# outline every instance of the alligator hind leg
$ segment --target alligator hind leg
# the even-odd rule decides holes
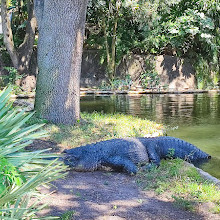
[[[129,160],[125,158],[123,158],[119,156],[114,156],[116,157],[111,157],[106,160],[102,165],[107,166],[109,166],[113,168],[114,169],[122,169],[129,173],[130,174],[136,174],[138,170],[137,166],[132,162]]]
[[[151,143],[147,145],[146,149],[147,151],[150,164],[146,167],[149,169],[153,166],[154,166],[158,167],[160,164],[160,157],[157,151],[156,152],[157,144],[155,143]]]

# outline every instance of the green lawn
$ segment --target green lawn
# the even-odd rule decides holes
[[[114,138],[131,137],[141,137],[158,133],[156,134],[162,135],[163,126],[151,121],[138,118],[137,117],[120,114],[104,114],[95,112],[91,114],[87,113],[82,113],[81,116],[82,119],[74,126],[61,125],[57,125],[51,124],[44,120],[33,117],[29,120],[28,124],[41,123],[46,123],[45,128],[49,133],[50,135],[49,139],[59,144],[66,146],[70,148],[79,146],[94,142],[106,140]]]

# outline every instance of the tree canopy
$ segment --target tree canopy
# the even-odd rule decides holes
[[[218,76],[219,72],[219,51],[220,33],[219,29],[220,21],[220,7],[217,0],[192,0],[180,0],[176,1],[160,0],[149,1],[143,0],[135,0],[131,1],[125,0],[116,1],[108,0],[91,0],[88,7],[87,24],[87,28],[88,34],[86,42],[86,47],[101,49],[102,53],[102,62],[110,63],[109,59],[115,57],[115,64],[119,64],[123,56],[131,52],[138,53],[165,54],[170,54],[189,58],[197,69],[199,79],[205,81],[214,71]],[[202,74],[201,69],[206,69]],[[208,86],[206,81],[203,86]],[[108,50],[112,47],[116,47],[114,49]],[[111,51],[116,51],[114,55]]]

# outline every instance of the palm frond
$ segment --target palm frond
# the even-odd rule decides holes
[[[0,157],[7,161],[10,165],[11,163],[25,179],[19,184],[14,183],[7,186],[4,191],[0,193],[0,219],[9,220],[32,219],[36,219],[36,213],[46,205],[40,205],[39,201],[42,196],[39,191],[37,194],[36,188],[46,185],[53,181],[66,175],[66,166],[57,159],[51,161],[51,159],[59,157],[57,155],[49,153],[45,153],[50,149],[33,151],[26,151],[25,147],[31,144],[33,140],[47,136],[46,131],[39,130],[43,125],[35,124],[37,125],[26,126],[26,122],[31,118],[34,113],[28,114],[23,111],[20,112],[12,108],[12,104],[10,101],[11,88],[7,88],[0,92]],[[36,202],[31,204],[30,200],[34,198]],[[43,219],[51,219],[49,216]]]

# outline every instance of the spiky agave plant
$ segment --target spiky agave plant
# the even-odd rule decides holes
[[[5,172],[0,172],[0,180],[3,180],[0,186],[0,219],[34,219],[36,212],[43,206],[39,206],[38,200],[41,194],[37,191],[37,187],[50,182],[65,175],[66,168],[63,163],[56,160],[47,160],[47,158],[54,157],[55,154],[45,153],[46,150],[32,151],[26,151],[25,147],[32,143],[33,139],[41,138],[47,136],[47,132],[38,130],[44,125],[37,125],[25,126],[25,124],[33,114],[28,114],[23,111],[20,112],[12,107],[12,102],[10,102],[11,88],[8,88],[0,93],[0,162],[2,166],[0,166]],[[30,202],[33,197],[35,202]],[[6,168],[9,170],[6,172]]]

